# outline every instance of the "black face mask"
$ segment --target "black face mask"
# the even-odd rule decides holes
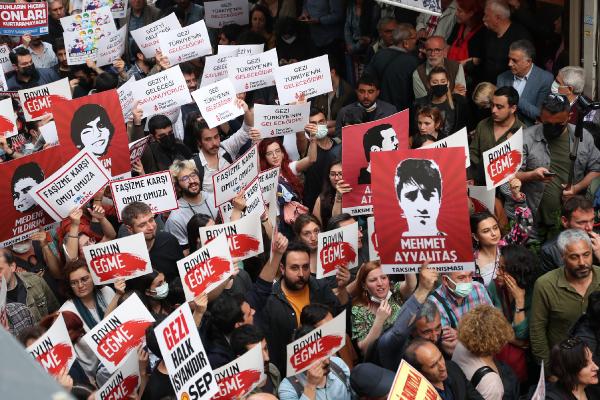
[[[172,133],[163,137],[158,141],[160,146],[165,150],[172,151],[175,147],[175,137]]]
[[[566,127],[566,125],[558,123],[557,124],[551,123],[543,123],[543,133],[546,139],[551,140],[559,137],[564,131]]]
[[[432,85],[430,88],[430,93],[431,93],[433,97],[441,97],[447,94],[448,90],[448,86],[446,85]]]
[[[35,65],[32,65],[25,67],[20,71],[21,75],[29,77],[35,76],[34,75],[36,71]]]

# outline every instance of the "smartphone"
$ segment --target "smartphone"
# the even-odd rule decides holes
[[[556,176],[557,174],[553,172],[551,172],[547,171],[549,172],[545,172],[542,174],[546,177]]]

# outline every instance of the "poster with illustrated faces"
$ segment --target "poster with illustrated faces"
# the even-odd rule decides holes
[[[353,215],[367,215],[373,213],[371,177],[372,177],[372,165],[371,156],[375,153],[408,148],[409,116],[409,110],[405,110],[382,119],[365,123],[347,126],[342,128],[342,159],[343,181],[353,189],[349,192],[344,194],[342,198],[342,206],[343,212]]]
[[[82,7],[82,11],[87,12],[98,9],[103,7],[107,7],[111,10],[112,16],[115,19],[123,18],[126,17],[128,5],[128,0],[83,0]]]
[[[464,150],[460,148],[445,148],[443,149],[427,149],[405,150],[372,153],[371,159],[373,168],[372,182],[374,214],[377,228],[378,250],[384,272],[391,274],[416,273],[423,262],[430,260],[430,265],[442,273],[474,270],[467,197],[466,174],[464,166]]]
[[[97,157],[105,168],[111,173],[112,177],[130,177],[131,169],[129,158],[128,137],[117,91],[113,90],[93,94],[67,101],[60,101],[53,103],[54,116],[60,144],[62,160],[66,162],[81,150],[85,149]]]
[[[39,206],[31,196],[31,190],[61,167],[60,146],[54,146],[11,161],[0,165],[0,193],[4,194],[0,199],[0,208],[2,212],[2,224],[0,224],[0,247],[8,247],[29,238],[32,233],[40,229],[48,229],[54,226],[54,219]]]

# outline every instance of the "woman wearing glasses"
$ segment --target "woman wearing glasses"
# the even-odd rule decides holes
[[[342,172],[342,164],[340,159],[333,159],[328,166],[327,175],[324,177],[322,190],[314,205],[313,212],[314,216],[319,220],[322,226],[327,226],[329,219],[332,217],[340,214],[342,209],[342,196],[351,190],[350,185],[344,182]]]
[[[592,352],[584,342],[578,337],[572,337],[561,342],[553,347],[550,357],[550,362],[551,374],[557,378],[556,382],[546,389],[546,399],[555,400],[587,400],[598,399],[600,394],[597,387],[598,382],[598,367],[594,362],[592,358]]]

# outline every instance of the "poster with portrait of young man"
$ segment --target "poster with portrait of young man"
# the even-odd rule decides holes
[[[342,128],[342,166],[344,183],[350,185],[351,191],[343,195],[342,200],[343,211],[352,215],[361,215],[372,214],[372,190],[371,186],[372,168],[371,155],[376,152],[391,151],[408,148],[409,114],[407,109],[385,118],[370,122],[347,126]]]
[[[416,272],[424,261],[430,260],[430,264],[440,272],[451,272],[474,269],[473,255],[471,242],[464,161],[464,150],[460,148],[404,150],[389,152],[380,152],[372,154],[373,178],[372,184],[374,213],[377,223],[378,249],[382,265],[387,273],[403,274]]]

